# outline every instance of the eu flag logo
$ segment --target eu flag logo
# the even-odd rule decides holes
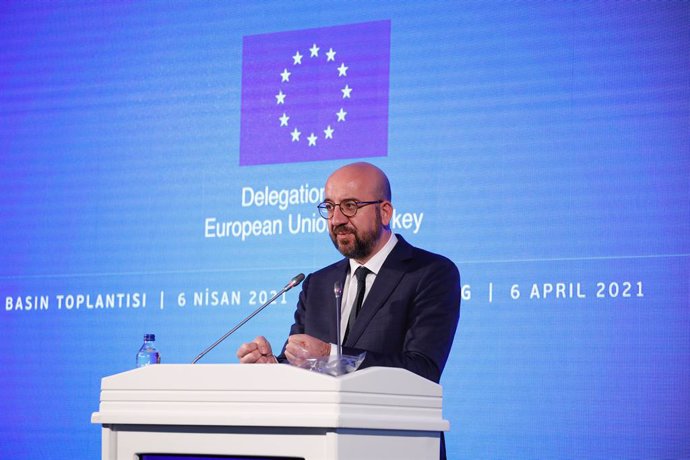
[[[240,166],[251,165],[387,156],[390,41],[390,20],[357,24],[248,36],[243,38],[240,152]]]

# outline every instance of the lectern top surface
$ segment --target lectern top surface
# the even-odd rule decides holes
[[[301,369],[288,365],[256,364],[249,365],[231,364],[168,364],[148,366],[103,378],[101,390],[183,390],[193,388],[197,390],[230,391],[323,391],[379,393],[439,397],[443,394],[441,386],[403,369],[375,367],[361,370],[339,377],[335,377]]]

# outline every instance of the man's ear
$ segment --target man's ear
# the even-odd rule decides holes
[[[385,201],[380,204],[382,224],[388,228],[390,222],[392,218],[394,208],[390,201]]]

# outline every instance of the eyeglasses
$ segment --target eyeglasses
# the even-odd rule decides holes
[[[329,219],[333,217],[336,207],[339,207],[343,215],[347,217],[354,217],[356,214],[359,208],[372,204],[378,204],[383,203],[383,200],[367,201],[345,200],[339,203],[334,203],[329,201],[325,201],[318,205],[317,207],[321,216],[326,219]]]

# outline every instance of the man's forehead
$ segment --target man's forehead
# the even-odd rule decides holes
[[[337,196],[340,198],[355,198],[370,193],[375,188],[372,183],[356,177],[331,177],[326,184],[325,189],[326,196]]]

